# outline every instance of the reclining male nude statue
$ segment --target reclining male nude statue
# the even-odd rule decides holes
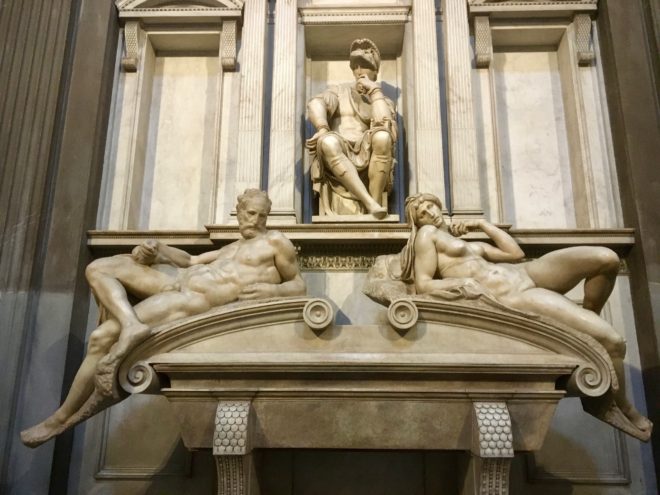
[[[365,211],[380,219],[387,217],[387,209],[383,202],[383,193],[391,191],[392,181],[394,148],[397,138],[396,112],[394,103],[384,95],[379,84],[376,80],[381,60],[377,46],[370,39],[357,39],[350,46],[350,66],[356,81],[328,87],[324,92],[313,97],[307,104],[308,118],[318,131],[306,143],[312,158],[311,172],[314,189],[319,194],[324,183],[331,189],[335,198],[327,207],[335,214],[361,214]],[[329,199],[321,197],[320,202]]]
[[[148,337],[153,326],[205,312],[215,307],[235,301],[301,295],[307,290],[298,270],[295,247],[280,231],[266,231],[266,221],[272,204],[266,193],[255,189],[248,189],[238,198],[237,211],[239,230],[243,238],[220,249],[195,256],[155,241],[148,241],[136,247],[130,255],[118,255],[96,260],[88,266],[86,273],[91,288],[99,303],[111,316],[90,334],[86,355],[75,377],[68,395],[61,407],[43,422],[21,433],[22,442],[31,447],[35,447],[72,426],[71,419],[83,406],[95,390],[95,375],[100,362],[117,362],[136,344]],[[127,293],[142,299],[135,307],[130,304]]]
[[[473,220],[446,225],[440,200],[432,194],[417,194],[407,198],[405,206],[406,218],[412,228],[411,235],[400,256],[401,281],[414,285],[415,293],[430,295],[441,299],[470,298],[482,294],[514,310],[544,316],[590,336],[602,345],[611,357],[619,386],[613,393],[613,401],[636,429],[638,438],[649,439],[653,424],[638,412],[626,397],[623,359],[626,352],[626,343],[616,330],[599,315],[614,286],[619,267],[619,259],[616,253],[605,247],[570,247],[551,252],[534,260],[512,264],[524,258],[523,251],[509,234],[485,220]],[[481,230],[493,241],[494,245],[482,242],[467,242],[458,238],[471,230]],[[584,280],[584,298],[582,308],[563,295]]]

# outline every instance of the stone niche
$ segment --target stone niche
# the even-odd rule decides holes
[[[99,223],[107,228],[152,230],[195,228],[214,221],[218,189],[222,183],[218,178],[221,161],[226,161],[228,136],[221,137],[222,124],[232,118],[231,102],[236,99],[232,93],[235,82],[232,72],[236,69],[237,44],[240,40],[240,22],[242,15],[242,1],[210,1],[177,5],[172,2],[118,0],[117,6],[122,27],[117,60],[120,65],[117,69],[106,159],[106,172],[102,193],[105,197],[99,216]]]
[[[385,95],[396,103],[397,109],[397,125],[402,130],[409,121],[404,124],[406,84],[411,82],[410,75],[406,75],[406,62],[413,57],[409,43],[403,42],[408,32],[411,6],[399,3],[369,8],[368,3],[358,8],[350,5],[329,7],[320,2],[309,1],[299,9],[304,36],[305,64],[304,70],[305,76],[305,102],[325,90],[328,86],[353,81],[354,77],[350,68],[348,58],[352,41],[357,38],[370,38],[378,47],[382,56],[378,79]],[[397,163],[394,173],[393,190],[389,198],[390,221],[398,221],[405,190],[404,179],[407,175],[408,161],[404,153],[403,133],[400,132],[394,156]],[[305,210],[311,211],[314,221],[323,221],[325,217],[319,216],[319,198],[312,197],[310,181],[305,181],[307,202]],[[307,137],[311,137],[316,130],[308,123],[306,130]],[[308,172],[309,162],[307,158],[305,167]]]
[[[490,217],[523,228],[592,228],[621,226],[621,219],[616,177],[609,138],[609,122],[600,66],[597,25],[593,21],[597,8],[596,1],[526,2],[469,0],[469,7],[475,67],[472,76],[479,158],[487,191]]]

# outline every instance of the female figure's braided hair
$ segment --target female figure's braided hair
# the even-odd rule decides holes
[[[401,253],[401,265],[402,271],[400,279],[407,283],[414,283],[414,248],[418,228],[417,223],[417,211],[420,205],[425,202],[432,202],[442,209],[442,203],[438,197],[429,193],[418,193],[407,198],[405,202],[405,214],[407,222],[411,225],[411,234],[406,244]]]

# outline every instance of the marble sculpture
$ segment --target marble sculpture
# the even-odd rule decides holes
[[[540,315],[588,335],[603,346],[612,360],[618,383],[611,392],[613,403],[625,417],[622,429],[643,440],[649,440],[653,424],[635,409],[626,396],[623,360],[626,352],[626,342],[608,322],[601,318],[599,314],[613,289],[620,262],[616,253],[605,247],[579,246],[557,250],[530,261],[523,261],[524,253],[514,239],[506,232],[483,219],[453,222],[448,226],[442,213],[442,202],[432,194],[420,193],[406,199],[405,213],[412,230],[409,240],[399,256],[381,257],[369,274],[365,292],[371,297],[381,303],[416,294],[447,300],[472,300],[484,298],[494,303],[531,316]],[[584,280],[584,299],[581,307],[563,295]],[[459,239],[467,231],[483,231],[494,244]]]
[[[86,276],[99,305],[108,317],[90,336],[86,355],[76,375],[68,395],[61,407],[43,422],[21,433],[22,443],[34,448],[106,407],[109,401],[90,401],[91,396],[100,388],[102,397],[112,395],[116,364],[137,344],[148,337],[154,326],[198,314],[235,301],[248,301],[305,294],[306,288],[298,269],[295,247],[281,232],[265,230],[271,202],[266,193],[255,189],[248,189],[238,198],[237,213],[240,234],[243,238],[220,249],[193,256],[179,249],[151,240],[136,247],[130,255],[122,254],[96,260],[87,267]],[[134,306],[130,304],[128,294],[142,300]]]
[[[380,84],[376,81],[381,59],[377,46],[370,39],[356,39],[350,47],[350,66],[355,78],[354,82],[331,86],[308,102],[308,116],[317,131],[306,143],[312,159],[312,178],[314,190],[319,194],[320,214],[343,215],[358,215],[367,212],[380,219],[387,216],[387,193],[391,190],[394,161],[394,148],[397,138],[396,112],[394,103],[384,95]]]

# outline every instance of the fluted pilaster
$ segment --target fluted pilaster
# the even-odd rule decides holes
[[[276,4],[275,17],[275,36],[273,62],[273,72],[269,161],[269,178],[268,191],[273,204],[271,214],[284,221],[295,222],[296,149],[296,103],[297,27],[297,2],[293,0],[278,0]]]
[[[264,79],[267,21],[267,0],[250,0],[245,2],[242,33],[242,45],[240,57],[241,88],[240,93],[240,111],[239,115],[235,190],[238,195],[247,187],[260,187],[263,154],[262,152],[264,111]]]
[[[435,4],[433,0],[416,0],[412,6],[415,97],[415,146],[417,190],[436,194],[444,199],[445,189],[440,101],[439,75],[436,30]]]
[[[445,62],[447,89],[449,150],[452,206],[454,213],[461,215],[483,215],[481,200],[478,165],[476,153],[476,136],[471,79],[472,75],[472,53],[470,42],[468,8],[466,0],[443,0],[444,37],[445,45]]]

